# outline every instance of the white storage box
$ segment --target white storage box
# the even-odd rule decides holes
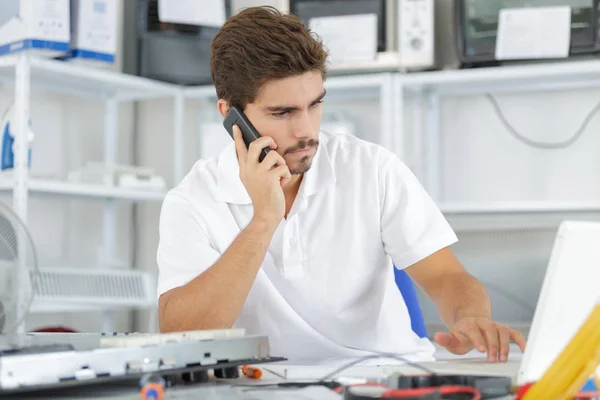
[[[97,65],[109,65],[114,64],[117,44],[117,0],[71,0],[71,41],[69,51],[62,59],[69,61],[73,61],[96,64]]]
[[[68,51],[70,38],[70,17],[69,0],[1,0],[2,6],[0,13],[0,56],[26,50],[43,56],[55,57]]]

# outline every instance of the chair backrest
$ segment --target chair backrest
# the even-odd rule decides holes
[[[428,337],[428,335],[421,308],[418,299],[415,289],[414,284],[409,276],[404,270],[400,270],[394,267],[395,279],[397,285],[403,297],[408,309],[411,320],[411,326],[413,330],[419,337],[423,338]]]

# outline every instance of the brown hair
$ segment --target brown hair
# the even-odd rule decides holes
[[[219,99],[225,99],[230,105],[242,108],[254,101],[260,87],[268,80],[289,77],[312,71],[320,71],[325,80],[327,53],[319,39],[308,30],[297,16],[282,13],[273,7],[263,6],[244,9],[226,21],[213,40],[211,47],[211,74]]]

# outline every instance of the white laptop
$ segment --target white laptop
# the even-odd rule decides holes
[[[550,259],[534,315],[526,347],[516,379],[517,385],[538,380],[550,366],[574,336],[600,299],[600,223],[594,222],[564,221],[559,227]]]
[[[457,373],[512,376],[517,385],[539,380],[570,341],[600,299],[600,222],[565,221],[559,226],[527,340],[527,344],[524,354],[513,354],[513,349],[517,349],[517,345],[511,344],[511,352],[508,363],[488,363],[485,356],[475,351],[466,357],[453,357],[426,365],[439,373]]]

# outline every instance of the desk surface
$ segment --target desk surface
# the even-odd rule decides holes
[[[327,400],[340,400],[341,396],[323,387],[311,387],[303,389],[288,389],[260,388],[255,385],[283,382],[283,376],[290,380],[311,380],[318,379],[335,370],[337,366],[292,365],[289,361],[259,366],[263,369],[263,378],[259,380],[244,378],[228,381],[212,381],[203,385],[176,386],[166,390],[165,400],[172,399],[185,400],[189,399],[224,400],[237,399],[270,400],[312,399]],[[508,363],[489,363],[481,356],[476,358],[463,358],[451,360],[445,360],[419,364],[438,373],[455,373],[512,376],[516,376],[520,363],[520,357],[509,357]],[[56,398],[86,400],[90,399],[99,400],[140,400],[138,388],[123,384],[99,387],[93,386],[66,391],[46,392],[40,398]],[[380,366],[358,366],[350,368],[339,375],[350,378],[356,377],[381,378],[394,372],[407,373],[420,373],[418,369],[405,365],[384,365]],[[11,397],[15,399],[36,398],[29,396]],[[498,400],[505,400],[513,397],[506,397]]]

